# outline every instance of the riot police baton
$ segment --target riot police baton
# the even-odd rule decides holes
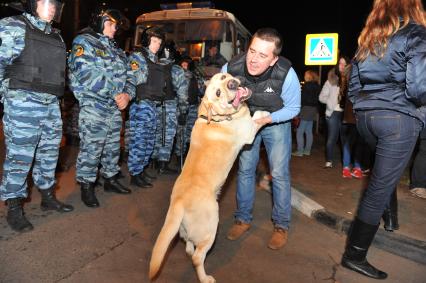
[[[161,119],[162,131],[161,135],[162,141],[162,147],[164,147],[166,143],[166,108],[165,101],[163,100],[161,105],[162,113],[161,112],[162,121]]]

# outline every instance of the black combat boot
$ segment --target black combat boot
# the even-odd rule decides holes
[[[362,274],[369,277],[377,279],[383,279],[387,278],[387,274],[384,272],[379,270],[373,266],[367,261],[366,256],[369,248],[378,229],[379,225],[372,225],[365,223],[357,218],[353,222],[352,228],[348,237],[348,242],[341,262],[342,266]]]
[[[131,177],[130,184],[141,188],[149,188],[153,187],[153,185],[149,179],[150,178],[145,177],[142,171],[140,174],[132,176],[131,174]]]
[[[50,187],[52,188],[41,190],[40,188],[39,190],[41,194],[42,198],[41,203],[41,209],[44,211],[51,210],[55,210],[59,212],[69,212],[74,210],[73,206],[63,203],[57,200],[54,191],[55,186]]]
[[[21,232],[27,232],[33,230],[33,226],[26,218],[23,211],[22,203],[22,199],[20,198],[11,198],[6,201],[8,208],[7,217],[7,221],[9,225],[14,231]]]
[[[147,170],[144,170],[142,173],[143,177],[149,182],[153,182],[152,181],[157,179],[158,178],[154,175],[148,173]]]
[[[99,207],[99,203],[96,197],[95,192],[95,184],[93,183],[80,183],[81,187],[81,198],[84,204],[89,207]]]
[[[168,162],[166,161],[158,161],[158,174],[171,175],[176,174],[179,172],[175,169],[173,169],[168,166]]]
[[[399,229],[398,218],[397,209],[398,205],[397,200],[397,191],[395,190],[391,196],[388,206],[386,207],[384,212],[382,216],[384,223],[384,229],[389,232],[392,232]]]
[[[119,182],[118,181],[118,174],[115,175],[109,178],[104,178],[104,191],[107,192],[114,192],[120,194],[130,194],[131,192],[131,190],[125,187]]]

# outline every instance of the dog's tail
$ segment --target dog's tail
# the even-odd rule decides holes
[[[150,264],[149,274],[149,278],[152,280],[158,272],[161,266],[164,257],[171,242],[177,233],[178,231],[184,215],[184,207],[179,204],[171,205],[169,209],[163,226],[159,234],[153,249]]]

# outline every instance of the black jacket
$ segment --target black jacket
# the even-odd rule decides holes
[[[319,94],[321,90],[321,89],[320,85],[316,82],[309,81],[311,82],[305,82],[303,86],[302,85],[301,96],[301,105],[304,106],[318,106],[319,104]]]

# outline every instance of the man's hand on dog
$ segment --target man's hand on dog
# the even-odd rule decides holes
[[[258,125],[260,126],[258,127],[261,127],[267,124],[272,123],[272,119],[270,115],[267,115],[269,116],[259,118],[257,119],[252,120]]]

